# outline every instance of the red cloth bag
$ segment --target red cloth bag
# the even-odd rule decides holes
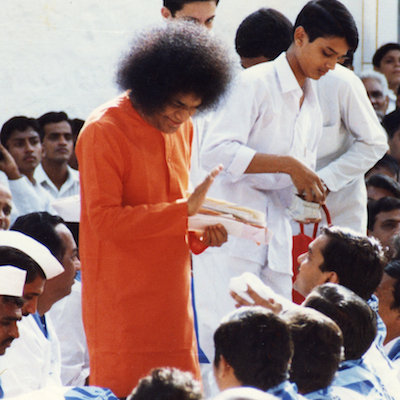
[[[307,252],[309,243],[315,239],[318,231],[319,223],[314,224],[313,236],[311,237],[304,234],[304,224],[299,222],[300,228],[300,234],[293,236],[293,247],[292,251],[293,263],[293,275],[292,282],[294,282],[298,273],[299,264],[297,261],[298,256],[306,252]],[[292,294],[293,302],[297,304],[301,304],[304,300],[303,296],[293,289]],[[332,226],[330,214],[326,206],[327,205],[322,205],[322,209],[323,209],[325,213],[328,226]]]

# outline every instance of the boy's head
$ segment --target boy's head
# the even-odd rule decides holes
[[[293,25],[285,16],[278,11],[270,8],[261,8],[244,19],[240,25],[236,33],[235,44],[236,50],[240,57],[242,66],[246,68],[259,63],[275,59],[281,52],[286,51],[292,42],[293,32]]]
[[[295,30],[302,25],[308,37],[310,43],[319,38],[334,38],[332,37],[344,38],[351,52],[356,50],[359,41],[358,32],[355,22],[351,14],[343,4],[336,0],[314,0],[307,3],[297,17],[294,27]]]
[[[325,75],[328,71],[335,68],[336,63],[350,52],[354,51],[358,44],[358,32],[353,18],[347,9],[339,2],[335,0],[318,0],[307,3],[298,16],[295,23],[294,30],[294,40],[288,51],[288,61],[297,79],[302,86],[306,77],[318,80],[321,76]]]
[[[215,352],[214,367],[214,373],[218,386],[221,391],[231,387],[250,386],[265,391],[278,385],[287,379],[290,362],[293,352],[292,343],[288,326],[281,318],[270,311],[260,307],[243,307],[225,317],[214,335]]]
[[[162,15],[165,19],[182,19],[194,22],[204,26],[208,29],[212,28],[215,16],[216,10],[219,0],[163,0],[163,7],[161,11]]]

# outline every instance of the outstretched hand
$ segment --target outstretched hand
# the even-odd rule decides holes
[[[200,209],[206,197],[207,192],[213,182],[215,178],[220,172],[224,167],[220,164],[211,171],[207,176],[202,183],[198,185],[194,191],[190,196],[187,201],[188,211],[188,216],[195,215]]]

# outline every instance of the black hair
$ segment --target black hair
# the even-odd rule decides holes
[[[176,12],[181,10],[184,6],[186,4],[200,2],[216,1],[215,2],[217,6],[219,2],[219,0],[163,0],[163,6],[167,8],[168,8],[171,13],[171,14],[174,18]]]
[[[293,25],[283,14],[278,11],[271,8],[261,8],[244,19],[237,30],[235,40],[235,44],[236,50],[240,57],[253,58],[262,56],[270,60],[274,59],[289,47],[293,39]]]
[[[329,317],[337,323],[343,334],[345,357],[346,360],[358,360],[369,348],[375,338],[377,331],[377,319],[376,314],[367,303],[367,302],[350,290],[338,284],[327,283],[314,288],[303,303],[304,306],[313,308],[321,312]]]
[[[265,391],[280,384],[287,379],[290,360],[293,354],[293,348],[287,324],[278,316],[267,310],[260,307],[242,308],[230,315],[229,320],[221,324],[214,334],[215,352],[214,365],[218,367],[222,355],[233,370],[236,377],[240,382],[242,386],[251,386]]]
[[[176,94],[193,94],[203,101],[197,110],[206,110],[214,108],[227,88],[231,78],[231,64],[226,48],[222,45],[203,28],[189,22],[175,22],[165,24],[146,31],[137,37],[131,51],[121,63],[117,75],[117,82],[123,90],[130,90],[129,96],[133,105],[146,115],[151,115],[164,109]]]
[[[57,233],[55,229],[57,225],[66,223],[64,221],[60,216],[52,215],[47,212],[35,212],[18,217],[12,226],[10,230],[14,231],[18,231],[27,235],[33,238],[47,247],[54,256],[61,262],[66,250],[65,246],[59,235]]]
[[[400,109],[397,109],[392,112],[384,116],[382,120],[382,124],[386,131],[389,139],[392,139],[394,135],[400,128]]]
[[[331,271],[336,272],[340,284],[351,290],[363,299],[368,300],[378,286],[381,280],[386,261],[382,247],[376,239],[357,234],[349,229],[333,227],[329,228],[323,228],[322,233],[328,238],[328,242],[321,251],[324,261],[319,267],[322,272]]]
[[[42,141],[43,141],[45,134],[44,127],[48,124],[53,123],[57,123],[65,121],[71,126],[71,131],[73,128],[72,122],[68,117],[68,115],[64,112],[60,111],[62,112],[49,112],[44,114],[40,117],[38,119],[39,129],[39,133],[41,140]]]
[[[309,41],[312,42],[320,37],[341,37],[345,39],[350,49],[350,52],[354,52],[357,48],[359,39],[358,35],[358,31],[353,17],[346,7],[340,2],[336,0],[315,0],[307,3],[299,14],[294,25],[294,30],[301,25],[307,34]]]
[[[376,220],[377,215],[382,212],[387,212],[395,210],[400,209],[400,199],[393,197],[383,197],[378,200],[374,201],[368,201],[368,230],[373,231]]]
[[[395,284],[393,286],[393,302],[390,307],[392,309],[400,309],[400,260],[396,259],[389,262],[387,266],[385,268],[384,272],[392,278],[396,280]]]
[[[399,164],[397,162],[395,158],[386,153],[365,175],[368,177],[366,181],[367,186],[368,188],[369,178],[374,175],[370,175],[373,170],[377,168],[381,168],[386,169],[392,173],[392,175],[395,177],[396,183],[399,178],[400,170]],[[396,191],[395,197],[399,197],[400,199],[400,186],[399,186]],[[373,186],[378,187],[380,187],[373,184],[372,185]],[[378,174],[381,175],[383,174]]]
[[[389,192],[393,195],[394,198],[400,199],[400,184],[392,178],[390,176],[383,174],[374,174],[367,178],[365,182],[367,188],[372,186],[378,188],[383,189]]]
[[[14,266],[27,271],[26,279],[26,283],[32,283],[37,277],[41,277],[42,279],[46,279],[45,275],[43,271],[39,265],[29,256],[25,253],[15,248],[7,246],[0,246],[0,265],[9,265]]]
[[[383,58],[389,51],[394,50],[399,50],[400,52],[400,44],[396,43],[388,43],[378,48],[375,53],[372,60],[373,66],[376,68],[380,68],[380,65]]]
[[[294,348],[294,353],[291,364],[290,373],[290,381],[296,383],[298,389],[301,394],[306,394],[323,389],[331,385],[339,365],[342,360],[343,337],[341,330],[333,320],[315,310],[306,307],[302,307],[291,311],[286,312],[281,316],[288,324],[293,342]]]
[[[181,371],[175,368],[158,368],[153,370],[149,376],[142,378],[127,400],[201,400],[203,396],[202,395],[201,385],[193,377],[190,373]]]
[[[29,128],[31,128],[38,133],[39,127],[37,120],[33,118],[29,118],[25,116],[17,116],[8,120],[3,126],[1,130],[0,136],[0,140],[2,145],[7,148],[7,142],[14,131],[23,132]]]

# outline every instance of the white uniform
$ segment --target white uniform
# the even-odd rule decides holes
[[[89,356],[83,324],[82,317],[82,305],[81,298],[82,286],[81,282],[75,280],[71,293],[67,296],[55,303],[48,312],[51,318],[55,330],[60,343],[61,351],[61,378],[63,386],[84,386],[86,378],[89,376]]]
[[[68,178],[64,183],[59,190],[50,179],[47,174],[44,170],[41,163],[35,170],[34,177],[37,182],[45,189],[49,192],[53,199],[68,197],[81,193],[80,192],[79,171],[75,170],[67,165],[68,173]]]
[[[365,235],[367,227],[367,197],[364,179],[364,174],[381,159],[388,149],[386,133],[383,129],[369,100],[364,85],[352,71],[338,64],[335,69],[319,79],[316,83],[318,96],[323,116],[323,134],[318,146],[317,155],[317,173],[330,190],[326,203],[331,215],[333,225],[351,228],[360,234]],[[310,225],[306,230],[307,235],[313,233]],[[293,233],[300,231],[297,223]],[[325,221],[320,224],[326,225]]]
[[[14,341],[10,347],[0,359],[1,381],[5,399],[11,397],[50,386],[61,386],[61,360],[59,343],[52,324],[50,318],[46,315],[46,323],[48,334],[47,339],[31,314],[21,320],[18,324],[20,337]]]
[[[50,194],[37,182],[34,184],[23,174],[20,179],[12,180],[8,180],[9,186],[12,193],[13,201],[16,206],[18,214],[17,216],[24,215],[33,212],[42,211],[46,211],[53,215],[57,214],[51,205],[53,200]]]
[[[207,195],[226,200],[261,211],[266,213],[268,226],[274,233],[270,246],[258,245],[248,240],[232,237],[220,248],[211,248],[193,259],[196,310],[199,322],[200,346],[210,360],[213,356],[212,336],[222,317],[233,308],[234,304],[227,290],[230,278],[249,270],[261,277],[278,293],[291,297],[291,235],[290,219],[285,210],[291,198],[294,187],[288,174],[248,174],[244,173],[256,153],[263,153],[296,156],[310,167],[315,169],[317,144],[322,132],[322,117],[315,92],[310,80],[306,80],[304,91],[305,97],[301,109],[300,102],[303,93],[286,59],[286,54],[282,54],[274,61],[255,66],[240,73],[225,106],[213,116],[202,145],[201,161],[207,171],[220,162],[225,168],[216,178]]]

